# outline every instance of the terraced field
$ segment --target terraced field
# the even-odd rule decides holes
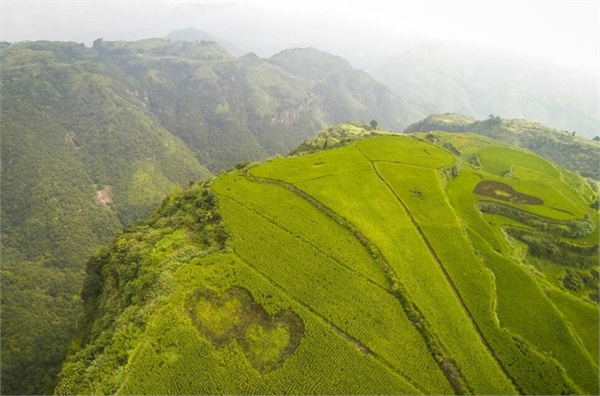
[[[426,134],[370,137],[339,148],[273,160],[224,173],[205,186],[202,203],[190,204],[175,196],[164,202],[147,226],[160,229],[132,229],[132,240],[151,243],[151,255],[140,259],[149,268],[165,268],[142,306],[147,315],[144,327],[120,318],[115,321],[131,348],[124,354],[110,359],[91,347],[72,362],[58,389],[77,391],[77,381],[91,389],[123,394],[560,394],[573,393],[598,394],[598,307],[590,277],[599,267],[588,254],[597,250],[597,211],[591,207],[598,196],[584,180],[532,154],[469,134]],[[89,374],[102,367],[115,374],[110,382],[92,380]],[[99,307],[108,307],[115,298],[104,289]],[[98,316],[93,328],[110,328],[108,316]],[[113,249],[129,254],[124,242]],[[542,243],[558,250],[545,252]],[[194,222],[209,222],[198,229]]]
[[[539,215],[553,215],[556,221],[580,219],[589,211],[589,203],[572,187],[562,181],[560,171],[547,161],[527,153],[499,146],[484,147],[480,152],[481,169],[463,167],[463,174],[478,176],[463,181],[462,174],[447,182],[449,195],[443,191],[439,169],[454,164],[452,155],[426,142],[404,137],[387,137],[367,139],[347,148],[319,154],[317,171],[310,163],[314,156],[290,158],[253,168],[250,172],[253,176],[291,183],[350,221],[378,246],[405,286],[410,297],[423,312],[443,342],[446,352],[457,361],[470,389],[477,393],[507,392],[510,387],[524,393],[559,393],[573,386],[584,392],[595,392],[597,388],[597,367],[581,344],[580,336],[573,332],[558,310],[544,294],[537,282],[516,263],[501,256],[495,257],[492,247],[502,247],[509,257],[511,248],[498,227],[490,227],[477,209],[476,202],[482,200],[507,201],[499,197],[476,193],[476,185],[486,180],[504,186],[540,201],[544,199],[553,206],[531,210],[531,202],[526,200],[508,200],[511,206]],[[338,164],[338,156],[353,159],[353,170],[330,181],[323,170],[329,164]],[[473,248],[468,235],[473,226],[490,238],[483,249]],[[484,356],[491,359],[483,378],[469,377],[469,361],[477,361],[481,374]],[[463,191],[468,185],[469,200],[452,199],[455,188]],[[443,322],[449,318],[453,326],[453,337],[449,338]],[[491,378],[505,378],[508,385],[490,384],[485,382]],[[291,174],[284,172],[288,166],[298,170]],[[447,296],[442,303],[431,296]],[[410,251],[402,251],[402,245],[413,247]],[[444,313],[444,317],[436,317],[436,310]],[[355,151],[359,151],[365,158],[360,160]],[[417,284],[423,278],[428,280],[427,284]],[[517,302],[526,295],[526,304]],[[462,221],[467,221],[468,229],[463,228]],[[456,305],[450,307],[453,296]],[[415,258],[415,251],[423,256]],[[533,165],[528,169],[528,158]],[[538,172],[546,172],[542,178]]]

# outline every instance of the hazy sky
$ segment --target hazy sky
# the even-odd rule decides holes
[[[310,46],[339,54],[359,63],[372,57],[402,52],[416,42],[441,40],[510,50],[597,72],[599,63],[599,1],[593,1],[379,1],[127,1],[1,1],[1,36],[4,41],[37,40],[68,40],[90,44],[95,38],[102,37],[106,40],[123,39],[127,40],[163,36],[172,30],[193,27],[223,38],[248,51],[253,51],[264,57],[289,47]]]

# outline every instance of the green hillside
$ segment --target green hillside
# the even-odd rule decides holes
[[[81,307],[80,292],[87,258],[97,247],[105,244],[122,228],[145,218],[166,195],[241,161],[260,160],[276,154],[285,154],[324,125],[341,122],[359,106],[367,119],[376,118],[388,128],[402,128],[416,118],[411,116],[410,107],[366,75],[361,80],[361,89],[378,93],[377,102],[358,94],[362,91],[350,88],[354,71],[340,58],[336,62],[348,67],[348,76],[325,88],[318,73],[310,77],[300,76],[251,54],[236,59],[213,41],[192,42],[151,39],[134,42],[110,42],[97,39],[92,48],[76,43],[42,41],[2,44],[0,50],[2,98],[0,113],[2,186],[1,190],[2,296],[2,394],[34,394],[51,393],[74,331]],[[329,106],[328,97],[343,97],[334,107]],[[328,54],[318,52],[317,57],[329,58]]]
[[[474,134],[450,133],[395,135],[353,124],[324,130],[314,143],[306,142],[296,155],[238,168],[166,198],[147,220],[124,231],[89,260],[83,295],[85,311],[71,355],[60,374],[56,394],[459,394],[598,394],[598,229],[597,194],[582,178],[529,152]]]
[[[435,131],[458,132],[474,132],[498,140],[502,142],[529,150],[572,171],[589,178],[600,179],[600,169],[598,165],[598,159],[600,155],[600,141],[590,139],[578,136],[576,131],[565,131],[547,127],[536,122],[518,119],[504,119],[491,115],[485,120],[478,120],[458,113],[445,113],[443,114],[433,114],[407,127],[405,132],[426,132]]]
[[[86,260],[96,248],[107,243],[122,226],[145,217],[172,190],[206,178],[211,174],[197,160],[183,142],[164,129],[155,117],[142,110],[140,100],[130,95],[132,84],[90,55],[90,50],[75,44],[30,43],[6,48],[0,52],[2,67],[1,135],[2,158],[1,220],[2,228],[2,394],[51,392],[74,330],[81,303],[79,298]]]
[[[423,116],[384,86],[365,73],[354,69],[344,59],[319,51],[307,49],[286,50],[266,61],[251,53],[236,59],[214,42],[191,42],[148,39],[135,42],[97,42],[96,48],[102,61],[136,83],[136,88],[131,94],[144,100],[145,108],[154,114],[165,128],[183,140],[202,164],[215,172],[245,160],[263,160],[272,155],[286,153],[325,126],[355,119],[377,119],[382,127],[398,130]],[[311,74],[304,73],[302,67],[294,69],[286,61],[290,56],[298,66],[313,65]]]
[[[311,48],[285,50],[273,56],[268,62],[288,71],[297,76],[301,76],[313,82],[313,89],[316,96],[320,99],[325,113],[337,115],[329,124],[335,124],[349,120],[370,120],[374,118],[378,121],[380,128],[398,130],[397,125],[418,120],[423,114],[410,104],[396,96],[387,86],[375,80],[366,72],[352,68],[349,62],[341,57],[333,55]]]

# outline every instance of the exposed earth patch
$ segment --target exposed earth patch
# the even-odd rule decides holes
[[[473,191],[476,194],[493,198],[518,204],[539,205],[543,205],[543,200],[537,197],[529,195],[516,191],[509,185],[501,182],[489,180],[483,180],[477,184]]]

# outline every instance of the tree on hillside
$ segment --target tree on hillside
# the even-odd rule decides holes
[[[372,120],[370,123],[370,125],[372,129],[376,129],[378,125],[378,122],[376,120]]]

